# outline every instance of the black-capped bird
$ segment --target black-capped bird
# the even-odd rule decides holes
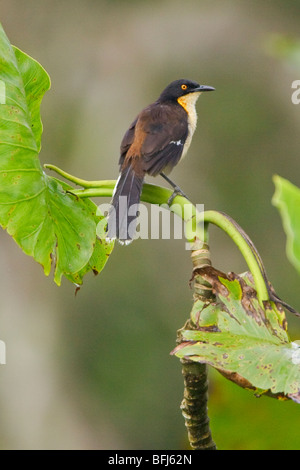
[[[108,217],[107,239],[117,239],[122,243],[129,244],[135,236],[137,211],[145,175],[156,176],[160,174],[173,186],[175,193],[181,193],[180,189],[166,176],[173,168],[186,154],[190,145],[197,123],[197,115],[195,107],[196,102],[202,92],[215,90],[213,87],[201,85],[192,80],[180,79],[172,82],[164,89],[158,99],[140,112],[125,134],[121,143],[120,152],[120,175],[115,187]]]

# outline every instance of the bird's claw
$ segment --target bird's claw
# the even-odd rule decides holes
[[[183,191],[178,187],[176,187],[173,192],[169,199],[168,200],[168,205],[170,206],[173,202],[176,196],[181,196],[189,200],[189,199]]]

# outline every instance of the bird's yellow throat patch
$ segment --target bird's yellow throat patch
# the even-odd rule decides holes
[[[180,105],[184,108],[187,113],[188,117],[188,136],[184,148],[182,157],[184,157],[190,145],[192,137],[196,128],[197,122],[197,115],[195,105],[197,100],[202,92],[193,92],[195,93],[190,93],[180,97],[177,100]]]
[[[196,92],[192,93],[189,93],[185,95],[178,98],[177,100],[180,105],[184,108],[188,115],[192,117],[192,116],[195,112],[195,104],[201,93],[202,92]]]
[[[178,98],[177,100],[180,105],[184,108],[187,113],[188,117],[188,134],[183,150],[181,159],[185,157],[191,143],[192,137],[196,128],[197,122],[197,115],[195,105],[197,100],[202,92],[193,92],[195,93],[190,93]]]

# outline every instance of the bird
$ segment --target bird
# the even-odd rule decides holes
[[[146,174],[153,176],[161,175],[174,189],[173,194],[169,201],[169,205],[177,194],[185,195],[175,183],[167,176],[171,171],[187,153],[197,124],[196,102],[202,92],[213,91],[213,87],[200,84],[192,80],[180,79],[172,82],[164,89],[157,100],[142,110],[130,125],[121,142],[119,163],[120,173],[113,192],[108,218],[106,237],[109,241],[116,239],[122,244],[128,244],[135,238],[138,210],[143,185]]]

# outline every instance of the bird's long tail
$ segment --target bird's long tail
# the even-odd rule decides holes
[[[115,187],[108,216],[107,237],[109,239],[118,239],[123,244],[129,244],[133,239],[136,233],[137,217],[137,213],[144,179],[144,175],[138,174],[130,164],[127,168],[122,169],[118,180]]]

